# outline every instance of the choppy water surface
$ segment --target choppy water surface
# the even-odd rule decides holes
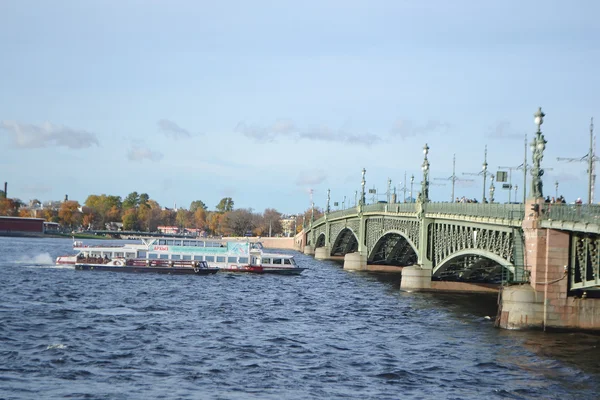
[[[484,316],[495,317],[496,305],[494,296],[401,293],[397,277],[344,272],[338,264],[320,261],[298,254],[298,263],[309,268],[300,276],[274,276],[219,274],[212,276],[173,276],[82,271],[53,265],[56,255],[71,253],[71,241],[63,239],[0,238],[0,398],[97,398],[324,399],[397,399],[401,398],[476,399],[485,398],[538,399],[597,398],[600,391],[600,337],[592,335],[501,331]]]

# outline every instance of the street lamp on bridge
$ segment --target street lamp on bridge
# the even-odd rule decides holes
[[[485,146],[484,155],[484,161],[482,165],[482,171],[478,173],[463,173],[463,175],[482,175],[483,179],[482,204],[486,202],[485,192],[486,190],[487,168],[488,170],[487,155],[487,145]]]
[[[413,187],[414,179],[414,175],[411,175],[411,179],[410,194],[410,199],[411,203],[414,202],[413,193]]]
[[[494,178],[495,178],[494,174],[490,174],[490,186],[489,191],[490,203],[493,203],[494,201],[494,195],[495,191],[494,182]]]
[[[362,170],[362,179],[361,184],[362,188],[362,192],[360,204],[363,206],[365,205],[365,183],[366,185],[365,176],[366,170],[364,167]]]
[[[429,148],[426,143],[423,149],[424,156],[424,160],[422,166],[423,174],[423,178],[421,192],[421,200],[423,203],[428,202],[429,198],[428,196],[429,182],[429,169],[430,165],[427,156],[428,156]]]
[[[545,149],[546,141],[541,131],[541,126],[543,123],[543,117],[545,116],[540,107],[534,115],[535,119],[534,120],[537,127],[537,131],[530,147],[532,151],[533,159],[533,164],[531,174],[532,174],[531,197],[535,199],[536,198],[543,197],[543,189],[542,176],[545,172],[541,167],[541,162],[543,158],[543,152]]]

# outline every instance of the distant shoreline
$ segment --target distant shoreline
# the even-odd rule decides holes
[[[84,239],[95,239],[104,240],[115,239],[110,237],[87,234],[75,233],[64,234],[60,233],[40,233],[34,232],[4,231],[0,231],[0,236],[9,237],[39,238],[47,238]]]

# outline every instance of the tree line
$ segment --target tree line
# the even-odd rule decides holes
[[[268,208],[262,213],[255,212],[251,209],[234,209],[234,200],[230,197],[224,197],[211,212],[202,200],[192,201],[188,209],[180,208],[176,210],[163,207],[145,193],[138,194],[135,190],[124,198],[113,195],[89,195],[82,206],[78,201],[68,200],[63,201],[58,208],[45,207],[35,216],[43,218],[47,221],[59,223],[64,229],[105,230],[108,223],[122,222],[125,231],[137,231],[156,232],[159,226],[176,226],[181,229],[188,228],[199,229],[209,235],[238,236],[250,235],[257,236],[273,236],[285,234],[281,221],[283,215],[275,209]],[[32,217],[32,210],[18,199],[0,198],[0,215],[11,216]],[[311,217],[311,210],[307,209],[304,213],[292,216],[294,220],[290,229],[300,233],[303,223],[308,223]],[[323,214],[321,210],[316,208],[314,214],[315,220]],[[32,200],[31,204],[34,206],[42,204],[37,200]]]

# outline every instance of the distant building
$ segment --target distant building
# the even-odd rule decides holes
[[[10,235],[15,234],[40,233],[40,234],[44,232],[44,219],[38,218],[33,218],[11,217],[0,216],[0,234]]]
[[[175,234],[179,233],[179,228],[176,226],[158,226],[157,229],[160,233],[167,234]]]
[[[45,234],[46,233],[54,233],[59,232],[60,228],[58,223],[54,222],[44,222],[43,225]]]
[[[282,218],[280,221],[282,228],[284,236],[288,237],[296,235],[295,234],[294,230],[295,226],[296,218],[293,216],[291,216],[286,218]]]

